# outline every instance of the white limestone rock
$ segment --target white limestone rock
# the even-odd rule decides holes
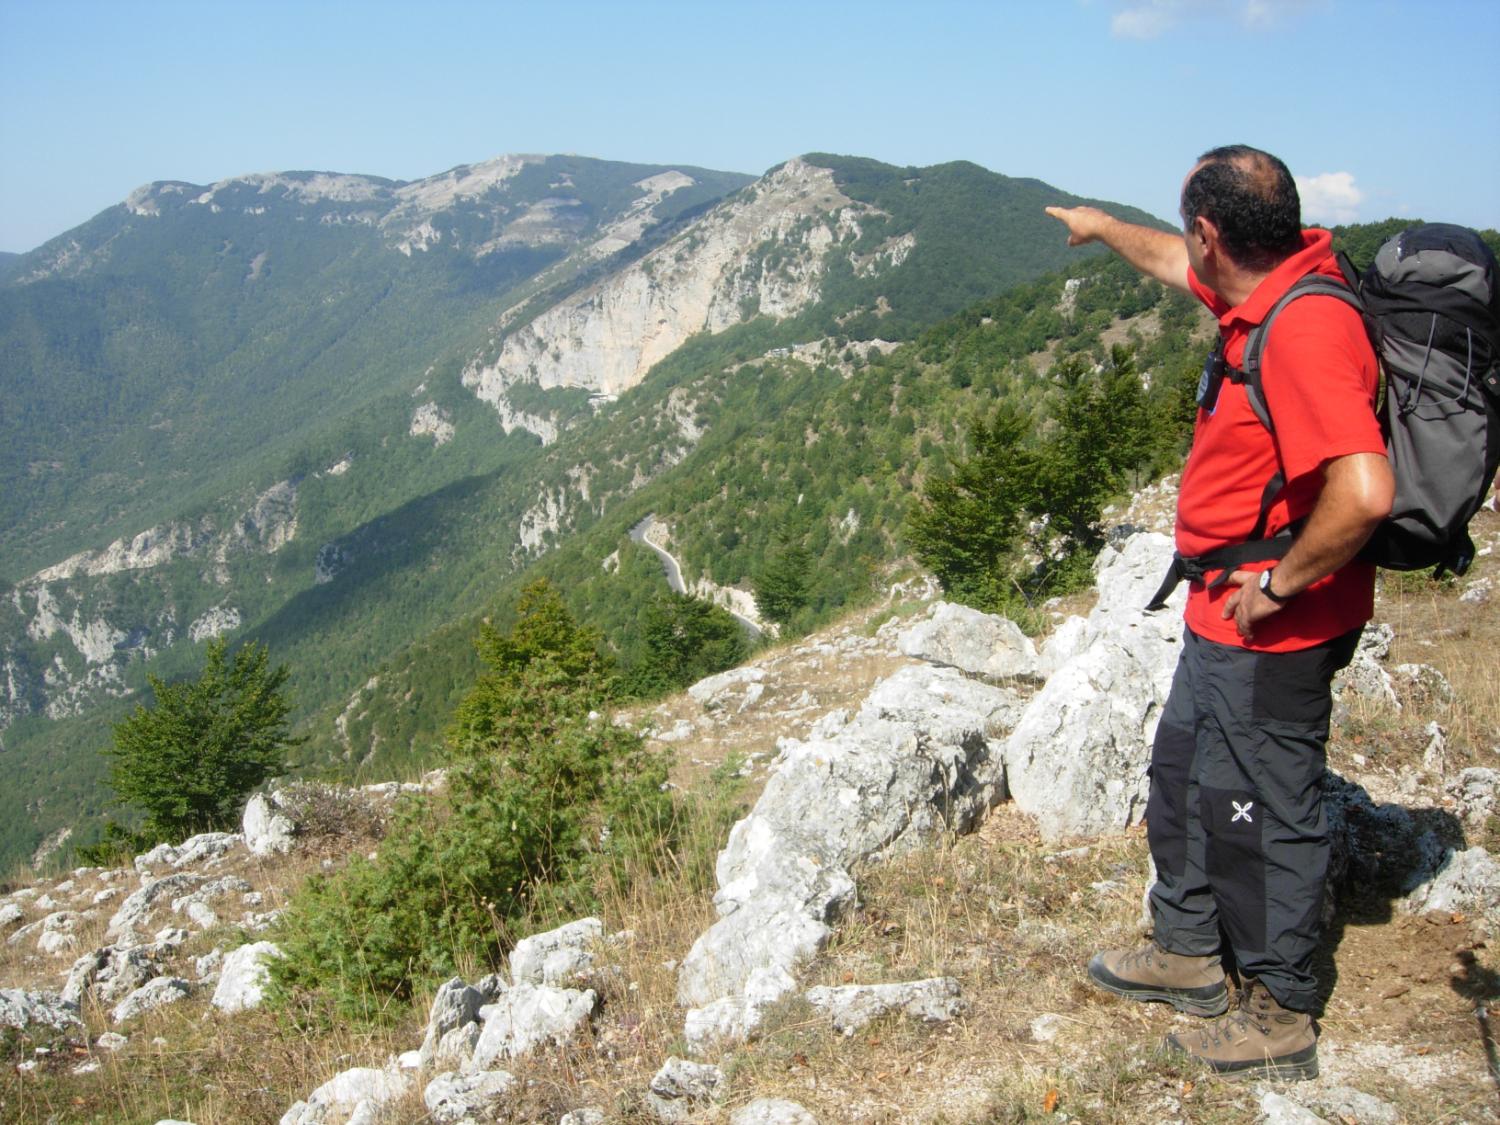
[[[280,1125],[330,1125],[342,1119],[346,1124],[356,1120],[375,1121],[380,1109],[404,1096],[411,1089],[411,1079],[397,1068],[382,1069],[359,1067],[342,1072],[314,1090],[307,1100],[295,1103],[280,1119]]]
[[[61,993],[65,1001],[78,1004],[91,992],[101,1003],[113,1003],[141,987],[160,974],[161,970],[157,962],[158,949],[151,946],[119,947],[107,946],[76,959]]]
[[[163,976],[153,979],[124,998],[111,1010],[111,1019],[115,1024],[125,1023],[145,1013],[182,1000],[191,995],[192,988],[189,982],[180,978]]]
[[[1383,666],[1394,640],[1394,631],[1388,623],[1366,625],[1349,665],[1335,676],[1332,694],[1346,707],[1351,696],[1397,709],[1401,708],[1392,677]]]
[[[724,1093],[727,1082],[724,1072],[717,1066],[689,1061],[673,1056],[668,1059],[651,1081],[646,1100],[647,1109],[663,1122],[689,1121],[704,1106],[718,1099]]]
[[[469,986],[460,977],[454,977],[440,985],[431,1006],[426,1033],[419,1051],[420,1065],[430,1066],[438,1056],[440,1045],[448,1034],[467,1025],[475,1025],[474,1037],[477,1043],[479,1011],[486,1001],[482,992]]]
[[[226,955],[211,1002],[214,1007],[226,1013],[233,1013],[258,1007],[264,1001],[264,990],[269,980],[268,959],[283,956],[275,942],[261,941],[240,946]]]
[[[44,954],[55,956],[70,952],[78,946],[77,932],[87,918],[84,914],[74,911],[57,911],[45,917],[41,924],[41,931],[37,941],[37,949]]]
[[[790,1100],[778,1098],[760,1098],[737,1109],[730,1115],[729,1125],[818,1125],[817,1118],[803,1106]]]
[[[149,925],[152,916],[159,903],[181,897],[207,881],[203,876],[183,872],[158,879],[149,878],[140,889],[127,897],[111,919],[105,935],[117,945],[138,944],[141,940],[139,931]]]
[[[0,929],[14,925],[22,920],[24,916],[24,912],[20,905],[14,902],[6,902],[0,905]]]
[[[849,1036],[876,1018],[892,1013],[898,1013],[930,1023],[947,1022],[960,1016],[967,1008],[957,979],[945,977],[918,981],[874,985],[824,986],[808,990],[804,996],[812,1006],[828,1015],[835,1030]]]
[[[593,1012],[597,999],[593,990],[582,991],[517,983],[494,1003],[481,1009],[482,1030],[473,1054],[464,1068],[464,1073],[477,1073],[492,1069],[495,1062],[503,1058],[516,1058],[545,1042],[565,1043]]]
[[[1463,851],[1450,851],[1440,864],[1434,876],[1413,890],[1398,902],[1399,908],[1403,913],[1416,914],[1434,911],[1482,916],[1493,922],[1500,922],[1500,864],[1482,847],[1474,847]]]
[[[100,1049],[112,1052],[122,1049],[129,1044],[129,1040],[126,1035],[112,1031],[108,1031],[101,1034],[95,1042],[95,1046]]]
[[[952,603],[939,602],[930,609],[926,618],[917,622],[900,635],[897,646],[902,654],[994,681],[1019,677],[1033,678],[1038,672],[1038,654],[1033,642],[1010,620]]]
[[[279,800],[277,793],[252,795],[246,806],[242,819],[242,830],[248,849],[256,856],[284,855],[291,851],[294,845],[297,828],[296,822]]]
[[[241,895],[252,890],[251,884],[237,876],[225,876],[202,885],[187,895],[172,900],[170,908],[174,914],[185,914],[200,929],[207,929],[217,924],[218,917],[208,903],[232,895]]]
[[[559,1120],[558,1125],[603,1125],[606,1120],[606,1113],[598,1107],[589,1106],[564,1114]]]
[[[1151,614],[1143,610],[1172,557],[1172,542],[1165,536],[1150,533],[1131,536],[1119,550],[1105,548],[1096,563],[1100,600],[1075,639],[1083,646],[1057,668],[1029,703],[1003,749],[1006,783],[1017,807],[1035,817],[1045,839],[1118,831],[1140,820],[1145,810],[1150,745],[1180,652],[1180,611],[1186,589],[1179,586],[1165,610]]]
[[[741,993],[716,1000],[700,1008],[691,1009],[685,1014],[684,1037],[690,1050],[696,1054],[705,1054],[716,1047],[732,1045],[750,1039],[759,1027],[768,1008],[784,997],[796,992],[797,982],[782,966],[758,967],[752,970]]]
[[[438,1075],[427,1084],[424,1091],[424,1101],[433,1121],[441,1123],[455,1123],[480,1114],[488,1103],[515,1085],[516,1077],[503,1070],[489,1070],[477,1073],[462,1074],[447,1072]]]
[[[735,691],[764,681],[765,671],[757,667],[739,667],[711,676],[699,681],[688,688],[688,694],[706,710],[712,710],[724,706],[728,699]]]
[[[1471,767],[1463,770],[1445,786],[1445,793],[1454,803],[1454,810],[1468,832],[1484,831],[1490,818],[1500,812],[1500,770],[1482,767]]]
[[[556,985],[564,983],[574,984],[590,975],[594,961],[594,949],[603,938],[604,924],[597,918],[585,918],[567,924],[554,930],[524,938],[516,944],[509,956],[512,980],[517,983]]]
[[[1260,1125],[1329,1125],[1326,1120],[1289,1098],[1274,1091],[1266,1091],[1260,1098]]]
[[[65,1032],[75,1028],[82,1029],[77,1006],[66,1002],[57,993],[0,988],[0,1028],[13,1028],[24,1032],[48,1029],[54,1032]]]
[[[855,899],[852,869],[909,850],[946,831],[969,829],[1004,793],[1003,770],[988,732],[998,729],[1013,701],[1011,692],[967,679],[955,670],[924,666],[906,668],[877,686],[855,720],[838,726],[819,724],[820,736],[807,742],[782,739],[777,763],[752,813],[734,827],[716,866],[718,921],[699,937],[679,968],[678,999],[691,1012],[692,1040],[699,1045],[754,1024],[746,988],[756,970],[766,970],[774,980],[790,977],[825,945],[833,924]]]

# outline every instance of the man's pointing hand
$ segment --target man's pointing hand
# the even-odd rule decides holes
[[[1079,246],[1098,240],[1104,223],[1110,220],[1110,215],[1096,208],[1085,206],[1066,208],[1055,206],[1047,206],[1046,213],[1064,223],[1069,231],[1068,246]]]

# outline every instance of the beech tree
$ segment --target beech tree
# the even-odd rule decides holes
[[[139,704],[133,714],[113,727],[113,746],[104,752],[111,758],[111,784],[122,801],[138,806],[147,814],[144,835],[156,840],[176,841],[198,832],[228,827],[238,818],[243,798],[261,782],[285,770],[284,751],[304,740],[290,737],[287,718],[291,708],[284,690],[288,674],[286,666],[271,667],[268,648],[252,643],[240,648],[230,660],[227,641],[221,637],[209,643],[205,667],[198,680],[170,683],[149,676],[155,699],[151,708]]]

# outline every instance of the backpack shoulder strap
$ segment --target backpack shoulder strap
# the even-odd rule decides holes
[[[1250,406],[1263,425],[1274,435],[1275,429],[1263,389],[1261,377],[1261,359],[1270,328],[1282,310],[1298,297],[1309,295],[1331,296],[1341,300],[1363,314],[1363,307],[1356,289],[1342,281],[1320,274],[1308,274],[1297,280],[1272,307],[1262,322],[1250,331],[1242,360],[1242,366],[1229,372],[1231,380],[1245,385]],[[1352,272],[1348,260],[1341,256],[1340,263],[1347,277]]]

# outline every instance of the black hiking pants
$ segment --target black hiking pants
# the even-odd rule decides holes
[[[1351,660],[1360,629],[1325,644],[1293,653],[1258,653],[1205,640],[1185,630],[1184,647],[1155,737],[1147,811],[1148,837],[1158,879],[1150,893],[1155,941],[1168,951],[1189,955],[1221,954],[1226,942],[1243,976],[1258,978],[1285,1008],[1312,1012],[1318,997],[1312,962],[1320,936],[1322,904],[1329,854],[1327,822],[1320,798],[1334,674]]]

